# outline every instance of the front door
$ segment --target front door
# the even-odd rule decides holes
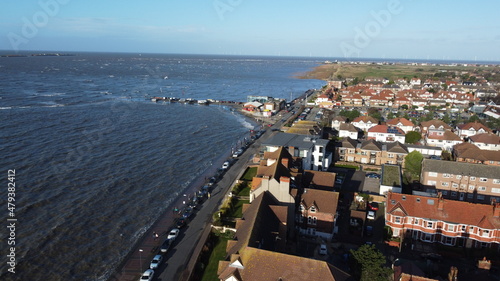
[[[459,195],[459,200],[462,201],[464,200],[465,194],[466,193],[461,192]]]

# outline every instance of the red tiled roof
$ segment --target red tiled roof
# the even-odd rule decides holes
[[[447,140],[452,141],[461,141],[462,139],[458,136],[452,132],[447,130],[448,131],[444,131],[443,135],[434,135],[428,136],[428,139]]]
[[[493,132],[488,127],[479,122],[472,122],[468,123],[456,126],[461,130],[466,130],[473,129],[476,131],[478,131],[480,129],[482,129],[487,132]]]
[[[493,217],[493,210],[494,206],[483,204],[476,204],[462,201],[441,199],[430,197],[396,193],[389,192],[386,199],[387,209],[387,213],[392,214],[396,212],[401,211],[412,217],[442,221],[460,224],[466,224],[480,227],[490,229],[500,228],[500,217]],[[442,209],[439,209],[438,200],[442,200]]]
[[[370,132],[381,133],[388,133],[388,130],[393,130],[396,132],[397,130],[397,134],[395,135],[403,135],[405,134],[402,129],[401,129],[398,127],[389,126],[385,125],[377,125],[369,129],[368,130],[369,134]]]
[[[470,140],[476,143],[495,144],[500,145],[500,137],[494,134],[482,133],[484,134],[479,134],[469,137]]]
[[[374,123],[378,123],[378,121],[374,118],[370,116],[362,116],[355,118],[352,122],[354,123],[359,122],[369,123],[368,122]]]
[[[398,125],[400,123],[404,126],[414,126],[414,124],[406,118],[400,117],[401,118],[396,118],[388,120],[386,123],[388,125]]]

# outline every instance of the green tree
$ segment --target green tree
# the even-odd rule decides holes
[[[347,118],[351,121],[360,116],[361,115],[359,111],[357,110],[343,110],[338,114],[341,116],[343,116]]]
[[[388,113],[387,118],[388,120],[396,118],[395,117],[394,113],[392,113],[392,111]]]
[[[401,109],[406,110],[408,110],[408,105],[404,104],[402,106],[401,104]]]
[[[471,122],[480,121],[480,118],[475,114],[471,116],[468,120],[468,122]]]
[[[449,124],[451,120],[450,121],[450,117],[448,113],[445,113],[442,120],[444,123]]]
[[[363,245],[356,250],[351,250],[350,252],[352,256],[351,259],[351,266],[354,277],[361,281],[385,281],[389,280],[389,276],[394,272],[389,268],[385,267],[386,259],[384,255],[373,245]]]
[[[413,131],[409,131],[405,136],[405,143],[414,144],[421,140],[422,137],[420,133]]]
[[[421,171],[423,156],[421,153],[415,150],[415,151],[410,152],[405,158],[405,175],[409,183],[414,179],[418,179],[421,172]]]

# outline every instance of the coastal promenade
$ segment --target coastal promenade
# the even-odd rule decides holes
[[[261,142],[274,133],[271,129],[275,126],[279,128],[282,122],[278,122],[253,143],[248,148],[241,156],[234,160],[231,166],[215,186],[210,197],[203,204],[198,206],[194,214],[185,227],[181,229],[180,234],[164,257],[162,264],[155,271],[155,280],[184,280],[191,269],[187,267],[192,256],[193,252],[203,233],[210,225],[213,213],[217,211],[222,201],[238,178],[243,174],[249,162],[260,147]],[[173,212],[173,207],[183,207],[183,201],[187,202],[188,195],[192,195],[204,185],[205,179],[211,177],[224,161],[231,157],[229,152],[215,161],[211,167],[188,187],[185,192],[172,203],[153,226],[145,234],[108,280],[113,281],[121,280],[125,281],[132,280],[138,280],[140,276],[148,267],[151,260],[157,253],[161,244],[165,239],[170,229],[174,228],[174,222],[179,215]],[[154,238],[154,233],[159,233],[159,238]]]

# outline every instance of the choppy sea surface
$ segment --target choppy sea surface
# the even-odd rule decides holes
[[[181,98],[212,99],[231,101],[246,101],[247,95],[259,95],[290,99],[299,96],[306,90],[323,86],[323,81],[293,79],[294,74],[307,71],[318,64],[316,60],[305,58],[115,54],[81,53],[74,56],[12,57],[0,57],[0,151],[2,216],[3,220],[0,262],[1,280],[106,280],[139,239],[169,205],[169,203],[238,141],[245,137],[255,124],[232,111],[230,107],[216,105],[204,106],[150,102],[151,96],[173,96]],[[14,233],[16,266],[14,274],[8,272],[9,238],[14,234],[7,229],[8,169],[15,169],[15,202],[14,217],[17,221]]]

